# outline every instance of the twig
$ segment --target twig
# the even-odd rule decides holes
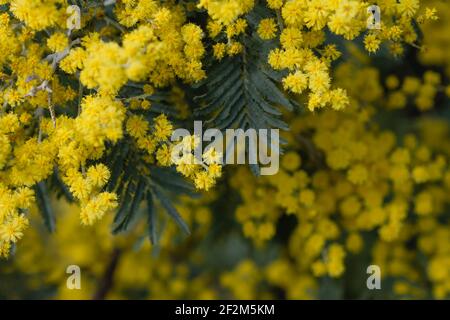
[[[54,109],[52,103],[52,91],[48,92],[48,99],[47,97],[48,103],[48,107],[50,112],[51,120],[52,118],[53,127],[56,128],[56,118]]]
[[[38,117],[39,121],[38,126],[39,126],[38,130],[38,143],[41,143],[42,139],[42,126],[43,110],[42,108],[38,108],[36,111],[36,113]]]
[[[78,109],[77,116],[79,116],[80,115],[82,110],[81,105],[82,100],[83,90],[82,84],[80,79],[78,79],[79,84],[78,93]]]
[[[107,16],[104,17],[104,18],[108,25],[109,24],[113,26],[120,31],[120,32],[125,33],[126,31],[119,23]]]
[[[56,118],[54,108],[52,104],[52,95],[53,91],[50,86],[49,81],[51,80],[43,80],[40,85],[32,88],[24,97],[34,97],[38,91],[47,91],[48,96],[47,99],[49,111],[51,116],[54,128],[56,125]],[[72,41],[69,46],[65,49],[63,51],[48,55],[44,60],[52,61],[52,73],[51,78],[53,75],[56,71],[59,62],[63,59],[69,54],[71,47],[75,45],[80,43],[82,41],[79,39],[75,39],[77,40]],[[25,80],[28,82],[39,78],[35,75],[31,75]]]

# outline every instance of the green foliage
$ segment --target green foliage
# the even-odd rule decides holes
[[[50,233],[55,231],[55,219],[54,214],[52,208],[50,204],[50,199],[45,182],[41,182],[35,185],[35,190],[36,196],[39,209],[44,221],[45,225]]]

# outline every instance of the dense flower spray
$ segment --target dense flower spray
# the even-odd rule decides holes
[[[357,0],[211,0],[187,1],[127,0],[118,1],[0,0],[0,258],[10,258],[17,252],[14,268],[30,274],[52,274],[43,281],[58,288],[59,297],[71,296],[60,283],[67,252],[95,278],[99,276],[103,266],[98,258],[114,252],[125,252],[117,271],[119,282],[112,296],[121,297],[132,288],[152,298],[273,298],[279,290],[285,298],[319,298],[321,282],[345,277],[349,261],[362,253],[370,253],[369,261],[382,267],[384,279],[393,279],[392,292],[399,297],[450,297],[450,232],[448,215],[450,187],[450,156],[448,111],[441,111],[450,94],[449,36],[450,20],[448,3],[437,0],[379,0],[370,2]],[[182,161],[173,158],[173,148],[195,149],[199,138],[194,135],[175,142],[170,139],[176,128],[206,114],[205,123],[214,128],[285,128],[281,172],[271,177],[255,177],[256,167],[223,169],[217,150],[205,150],[198,162],[189,151]],[[239,244],[230,241],[240,256],[202,273],[202,263],[221,260],[213,252],[229,252],[227,245],[205,243],[211,233],[237,226],[230,234],[239,234]],[[55,230],[55,221],[48,204],[62,196],[73,205],[57,201],[57,207],[70,212],[56,216],[55,245],[44,247],[49,235],[41,236],[35,212],[40,211],[49,230]],[[164,208],[183,230],[193,231],[187,240],[180,239],[174,223],[156,223],[154,209]],[[382,15],[378,28],[369,27],[368,5],[377,5]],[[275,252],[262,258],[246,256],[249,247]],[[66,11],[72,4],[80,7],[79,26],[67,23],[77,11]],[[27,271],[30,261],[38,261],[41,255],[56,265],[44,262]],[[180,194],[193,195],[195,190],[205,193],[202,200],[193,200]],[[131,232],[112,238],[107,227],[112,223],[114,232]],[[161,257],[149,259],[149,250],[161,249]],[[148,224],[141,223],[145,205],[148,209]],[[280,112],[279,105],[292,105],[290,112]],[[140,239],[148,235],[153,242],[152,246]],[[87,292],[91,295],[94,283],[89,281]],[[404,61],[415,68],[403,70]],[[138,254],[130,248],[143,245]],[[213,92],[212,99],[205,101],[204,97]]]

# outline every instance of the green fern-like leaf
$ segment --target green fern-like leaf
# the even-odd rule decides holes
[[[126,138],[114,148],[112,153],[107,160],[111,169],[111,177],[107,190],[116,192],[119,196],[119,208],[114,218],[113,233],[119,233],[128,231],[133,225],[143,217],[145,210],[140,206],[144,201],[147,205],[150,240],[154,243],[157,239],[156,230],[157,219],[156,210],[161,207],[181,228],[184,232],[189,233],[189,229],[186,223],[182,219],[171,200],[180,195],[185,194],[195,198],[197,195],[193,186],[188,182],[172,168],[163,168],[155,166],[150,166],[141,160],[138,150],[128,147],[133,144]]]
[[[50,199],[45,182],[42,181],[35,185],[35,190],[38,208],[44,220],[45,225],[50,233],[55,231],[55,218],[53,210],[50,203]]]
[[[268,54],[275,45],[272,41],[262,41],[257,34],[244,34],[241,39],[245,47],[241,55],[225,58],[219,62],[211,62],[211,66],[207,71],[207,78],[198,88],[203,91],[193,99],[201,105],[194,111],[194,116],[204,119],[208,127],[213,127],[223,130],[229,128],[242,128],[267,129],[274,128],[288,130],[286,123],[280,119],[281,114],[280,106],[290,110],[294,108],[294,104],[279,88],[276,83],[280,83],[283,73],[274,71],[267,63]],[[268,13],[260,12],[256,9],[251,14],[251,19],[255,24]]]

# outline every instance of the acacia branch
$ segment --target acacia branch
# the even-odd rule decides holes
[[[121,254],[121,249],[115,248],[112,253],[110,261],[106,268],[97,290],[93,297],[93,300],[104,300],[107,295],[112,288],[114,280],[114,276]]]

